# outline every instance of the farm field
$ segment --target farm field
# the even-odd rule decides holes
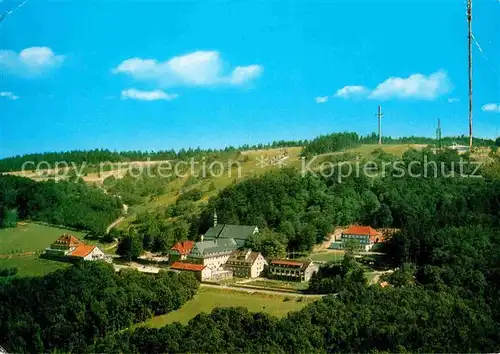
[[[255,294],[248,293],[229,290],[206,288],[201,287],[193,299],[188,302],[180,309],[165,315],[157,316],[139,325],[143,325],[158,328],[174,322],[178,322],[186,324],[194,317],[202,312],[209,313],[216,307],[244,307],[253,312],[262,312],[279,317],[283,317],[289,312],[299,310],[315,300],[303,298],[299,302],[295,297],[291,297],[291,300],[285,301],[286,296],[277,295]]]
[[[15,228],[0,229],[0,255],[16,254],[30,252],[40,252],[42,251],[64,233],[69,233],[83,240],[84,233],[56,227],[43,225],[35,223],[19,223],[19,225]]]

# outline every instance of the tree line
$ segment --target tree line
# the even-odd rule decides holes
[[[138,150],[122,151],[112,151],[108,149],[80,150],[76,150],[61,152],[56,152],[34,153],[14,156],[0,159],[0,172],[20,171],[26,162],[30,162],[30,164],[25,166],[27,171],[32,169],[40,163],[43,163],[40,168],[54,168],[57,162],[64,162],[80,166],[85,163],[89,166],[96,166],[102,163],[111,162],[147,161],[148,160],[154,161],[169,160],[182,160],[210,155],[228,153],[232,153],[245,150],[300,146],[307,144],[307,140],[278,140],[270,143],[249,145],[247,144],[236,147],[231,146],[221,149],[210,149],[192,148],[175,150],[143,151]]]
[[[157,275],[145,275],[135,270],[124,270],[116,273],[111,265],[99,262],[82,262],[67,269],[54,272],[42,277],[15,278],[0,286],[0,342],[7,351],[16,353],[27,352],[37,353],[46,352],[82,352],[98,338],[123,329],[156,315],[164,314],[179,308],[194,295],[198,287],[198,283],[193,275],[185,273],[161,272]]]
[[[66,181],[54,181],[36,182],[30,179],[11,175],[0,175],[0,227],[14,227],[18,219],[41,221],[56,225],[61,225],[102,234],[110,223],[114,221],[121,213],[122,206],[120,200],[104,193],[102,189],[89,186],[83,183],[77,183]]]
[[[333,134],[322,135],[311,140],[280,140],[269,143],[247,144],[236,147],[230,146],[223,149],[210,149],[192,148],[176,150],[142,151],[138,150],[122,151],[112,151],[108,149],[76,150],[61,152],[52,152],[25,154],[0,159],[0,172],[20,171],[25,163],[30,162],[26,167],[26,171],[32,169],[42,162],[41,168],[53,168],[57,162],[65,162],[69,164],[93,166],[108,162],[114,163],[119,162],[140,161],[183,160],[191,158],[214,157],[224,154],[248,150],[295,147],[305,147],[304,155],[312,155],[340,151],[363,144],[378,144],[378,135],[373,133],[363,137],[355,133],[331,133]],[[384,144],[437,144],[437,140],[433,138],[416,136],[395,138],[388,136],[381,139]],[[454,143],[468,145],[469,136],[455,136],[441,138],[441,145],[448,146]],[[500,137],[495,140],[479,138],[473,138],[473,145],[478,146],[486,146],[491,147],[500,146]]]
[[[359,136],[355,133],[334,133],[319,136],[313,139],[305,146],[302,155],[308,157],[321,154],[333,152],[338,152],[365,144],[377,144],[379,140],[377,134],[373,133],[366,136]],[[382,144],[421,144],[437,146],[438,142],[435,138],[412,136],[395,138],[388,136],[382,138]],[[457,136],[441,137],[441,146],[450,146],[454,143],[467,146],[469,145],[469,137],[464,135]],[[473,138],[473,145],[478,146],[493,147],[500,146],[500,137],[496,140],[479,138]]]

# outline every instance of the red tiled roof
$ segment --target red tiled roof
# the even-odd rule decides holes
[[[358,235],[377,236],[381,234],[379,233],[371,227],[369,226],[363,226],[353,225],[355,226],[350,226],[347,230],[343,231],[343,234],[356,235]]]
[[[53,243],[56,245],[63,245],[69,247],[73,247],[77,246],[81,244],[81,241],[77,238],[76,237],[69,234],[63,234]]]
[[[197,271],[202,271],[206,266],[199,264],[188,263],[182,262],[177,262],[179,261],[175,262],[171,265],[171,269],[178,270]]]
[[[285,260],[275,260],[271,262],[271,264],[280,265],[298,266],[299,267],[303,266],[305,264],[302,262],[291,261]]]
[[[92,252],[96,246],[92,245],[82,244],[76,248],[71,254],[71,256],[76,257],[82,257],[82,258],[86,256]]]
[[[194,246],[195,242],[193,241],[182,241],[180,242],[179,242],[172,247],[171,246],[171,250],[179,252],[181,255],[185,255],[189,254],[191,250]]]

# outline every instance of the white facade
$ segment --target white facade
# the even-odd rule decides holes
[[[105,255],[104,254],[98,247],[94,247],[94,249],[86,256],[82,258],[86,261],[100,260],[104,259]]]
[[[210,256],[206,258],[203,258],[203,262],[202,264],[206,266],[212,270],[216,270],[219,269],[226,263],[230,256],[230,254],[219,254],[221,255],[216,255]]]
[[[251,268],[251,278],[255,278],[260,276],[264,269],[267,264],[268,264],[264,257],[259,253],[258,257],[252,265]]]

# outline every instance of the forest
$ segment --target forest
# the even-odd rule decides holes
[[[285,170],[231,186],[211,201],[205,212],[207,220],[215,206],[222,222],[254,223],[269,228],[264,239],[280,239],[290,247],[307,247],[319,239],[323,230],[334,225],[357,222],[400,228],[386,246],[389,258],[396,270],[385,278],[391,286],[367,285],[358,262],[348,253],[340,265],[327,265],[312,280],[308,291],[325,294],[324,298],[282,319],[259,313],[250,313],[242,308],[217,309],[209,314],[200,314],[184,326],[176,323],[158,329],[144,328],[108,335],[87,348],[87,352],[271,352],[275,353],[394,352],[497,352],[500,347],[500,218],[500,179],[455,177],[399,178],[390,175],[382,178],[353,177],[339,184],[335,178],[299,177],[297,171]],[[411,151],[403,158],[408,162],[421,158],[430,152]],[[433,158],[450,162],[457,156],[447,153]],[[311,239],[300,238],[307,234]]]
[[[434,162],[443,164],[445,175],[431,173],[426,177],[415,178],[407,174],[400,176],[389,167],[384,176],[378,175],[371,177],[362,174],[358,176],[354,175],[339,183],[337,176],[340,171],[336,170],[323,177],[312,174],[304,175],[294,169],[285,169],[273,172],[229,186],[209,201],[200,218],[199,229],[201,233],[211,226],[213,210],[217,211],[221,223],[255,225],[262,229],[269,229],[280,234],[279,239],[289,251],[308,251],[337,226],[355,223],[369,224],[375,227],[391,227],[404,228],[412,221],[438,220],[438,226],[451,219],[458,225],[465,225],[477,221],[470,218],[479,218],[484,225],[498,209],[499,181],[486,178],[458,177],[460,157],[454,152],[446,152],[435,154],[429,150],[418,151],[410,149],[403,156],[401,163],[405,169],[414,161],[420,161],[422,165],[413,169],[414,173],[422,172],[425,161],[430,164]],[[371,161],[382,162],[396,157],[385,153],[381,154],[375,151]],[[464,173],[472,172],[473,166],[464,164]],[[469,215],[468,210],[476,210],[475,214]],[[449,177],[454,173],[456,177]]]
[[[36,182],[27,178],[8,175],[0,175],[0,227],[10,227],[15,226],[17,220],[32,220],[44,222],[56,225],[62,225],[88,231],[99,234],[104,233],[108,225],[114,221],[121,213],[121,202],[118,198],[105,194],[102,189],[89,186],[84,183],[78,183],[66,181],[56,181]]]
[[[193,276],[185,273],[161,272],[157,275],[146,275],[134,270],[123,270],[116,274],[111,265],[98,262],[83,262],[64,270],[60,270],[41,277],[15,278],[0,287],[0,342],[7,351],[18,353],[29,352],[33,353],[52,352],[83,352],[95,339],[128,327],[135,323],[143,321],[155,315],[164,314],[179,308],[195,294],[199,284]]]

